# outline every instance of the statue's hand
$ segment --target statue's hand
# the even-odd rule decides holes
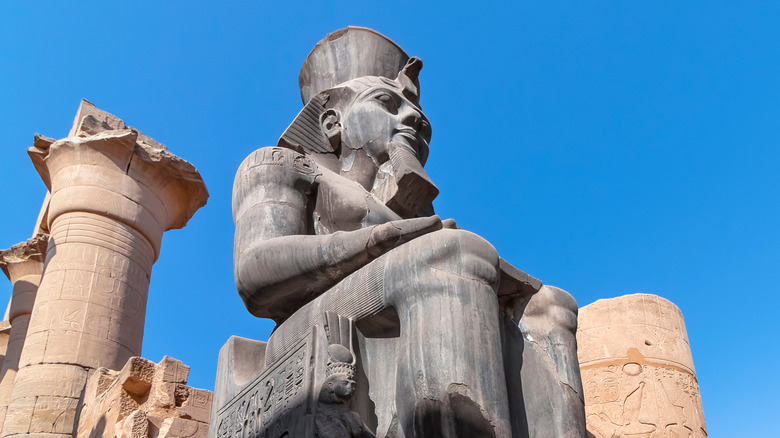
[[[399,245],[425,234],[442,229],[442,222],[439,216],[435,216],[407,219],[401,220],[397,220],[374,226],[369,237],[366,248],[369,255],[373,257],[377,257],[387,251]]]

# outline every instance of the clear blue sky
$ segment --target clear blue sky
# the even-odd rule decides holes
[[[143,356],[158,362],[165,353],[191,365],[190,384],[212,389],[218,350],[231,334],[265,340],[273,325],[248,315],[234,289],[232,267],[231,187],[236,166],[255,148],[273,144],[301,107],[297,83],[298,70],[310,48],[327,33],[350,24],[374,27],[423,60],[422,104],[434,131],[427,171],[442,191],[435,205],[440,214],[489,239],[507,260],[546,283],[568,289],[582,306],[603,298],[638,292],[656,293],[676,303],[685,315],[710,436],[774,436],[780,383],[772,367],[778,363],[778,266],[780,252],[780,3],[772,1],[641,2],[624,0],[579,2],[515,1],[504,4],[484,2],[352,1],[295,4],[281,1],[151,2],[144,6],[129,2],[5,2],[0,8],[0,206],[0,247],[6,248],[29,237],[45,190],[25,152],[36,132],[59,139],[67,135],[80,98],[86,98],[158,140],[199,168],[211,194],[208,205],[197,213],[185,229],[167,232],[150,286]],[[10,297],[10,282],[0,282],[0,300]]]

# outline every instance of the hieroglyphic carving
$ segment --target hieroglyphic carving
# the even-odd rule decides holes
[[[166,382],[177,383],[186,383],[190,368],[181,362],[171,358],[164,358],[160,363],[162,370],[162,380]]]
[[[698,385],[694,376],[680,369],[671,368],[660,364],[627,362],[622,365],[612,365],[581,370],[586,387],[585,407],[589,431],[599,438],[611,438],[616,431],[629,436],[645,434],[649,438],[698,437],[706,437]]]
[[[311,375],[309,364],[312,351],[311,339],[307,339],[295,347],[275,366],[266,370],[251,383],[230,403],[220,410],[213,421],[217,422],[217,434],[218,438],[241,437],[280,437],[287,433],[291,436],[309,436],[305,433],[312,428],[306,421],[299,421],[310,409],[308,396],[311,391]],[[292,422],[293,417],[296,421]]]
[[[125,255],[106,248],[75,243],[58,245],[56,255],[49,260],[37,311],[38,317],[33,319],[29,332],[33,334],[43,332],[72,336],[89,336],[118,343],[132,350],[136,350],[140,347],[142,324],[135,324],[131,327],[111,327],[123,321],[142,321],[146,306],[146,295],[141,289],[148,287],[150,266],[140,266]],[[54,300],[60,304],[51,305]]]
[[[318,168],[314,161],[302,154],[294,152],[285,148],[273,147],[259,149],[252,153],[252,158],[247,161],[247,169],[265,165],[274,166],[284,166],[290,168],[303,175],[312,175],[318,172]]]
[[[90,292],[102,295],[112,304],[123,306],[133,303],[117,302],[122,296],[117,297],[115,291],[123,287],[132,287],[137,290],[139,285],[148,284],[150,276],[151,264],[141,265],[132,260],[129,254],[123,254],[100,246],[75,243],[63,244],[55,240],[58,244],[56,256],[51,258],[47,267],[47,274],[46,281],[61,281],[61,296],[87,297]],[[48,278],[48,274],[61,273],[59,277]]]
[[[653,295],[637,294],[597,302],[580,309],[580,329],[578,333],[580,368],[584,389],[587,427],[591,437],[606,438],[625,436],[652,438],[703,438],[707,436],[698,384],[695,374],[682,314],[672,302]]]
[[[190,397],[192,400],[192,405],[199,409],[206,409],[210,411],[213,394],[212,392],[207,390],[201,389],[191,389],[190,392]]]

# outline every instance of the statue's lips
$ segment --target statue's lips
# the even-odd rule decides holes
[[[417,149],[418,145],[417,132],[412,129],[404,129],[395,131],[391,141],[392,141],[410,151],[416,156],[418,155]]]

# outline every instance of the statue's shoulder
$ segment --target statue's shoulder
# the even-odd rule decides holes
[[[269,200],[291,202],[302,205],[306,204],[306,196],[314,186],[317,179],[322,173],[315,162],[309,157],[292,149],[280,147],[264,147],[254,151],[247,156],[238,168],[233,187],[233,207],[234,219],[238,219],[253,207]]]
[[[304,154],[288,148],[271,146],[258,149],[249,154],[239,167],[238,174],[260,170],[272,173],[284,173],[293,172],[304,176],[315,177],[321,173],[316,164],[311,158]]]

